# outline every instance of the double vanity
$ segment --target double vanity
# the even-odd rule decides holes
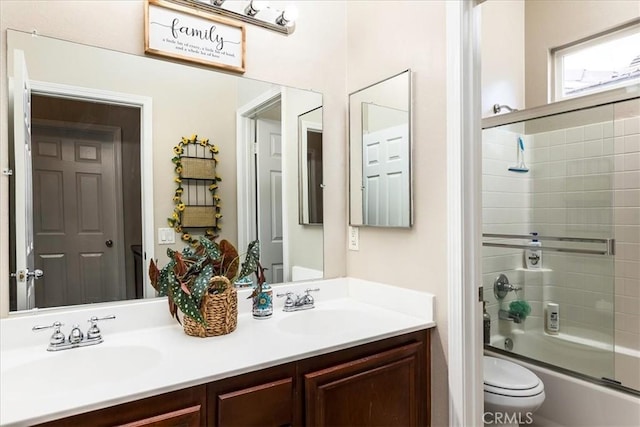
[[[431,294],[350,278],[280,285],[278,291],[300,293],[310,287],[316,288],[314,309],[292,312],[283,311],[284,299],[276,299],[272,318],[265,320],[252,319],[249,290],[239,290],[239,313],[237,330],[228,335],[204,339],[188,336],[170,316],[164,298],[118,304],[100,304],[73,309],[44,311],[0,320],[1,352],[0,426],[44,424],[55,425],[302,425],[367,424],[368,419],[387,425],[429,425],[430,328],[434,327],[434,298]],[[76,323],[83,330],[89,328],[91,317],[117,317],[99,324],[104,342],[97,345],[52,352],[47,350],[52,330],[33,332],[33,326],[62,322],[61,332],[67,334]]]

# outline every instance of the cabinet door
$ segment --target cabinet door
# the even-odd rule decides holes
[[[324,369],[304,375],[305,389],[306,422],[307,426],[416,426],[419,422],[420,399],[427,399],[420,394],[419,353],[422,343],[418,342]]]

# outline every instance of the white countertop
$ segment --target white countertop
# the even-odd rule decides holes
[[[244,290],[238,292],[239,312],[237,329],[233,333],[219,337],[201,338],[188,336],[170,316],[165,298],[110,305],[104,304],[65,310],[44,310],[0,320],[0,425],[28,425],[52,420],[189,387],[418,330],[434,327],[434,295],[351,278],[341,278],[276,286],[273,293],[291,290],[299,293],[307,287],[320,288],[320,292],[314,293],[317,308],[291,313],[282,312],[283,300],[274,298],[274,313],[271,319],[257,320],[250,315],[251,304],[247,297],[250,291]],[[51,330],[35,333],[31,331],[32,326],[50,324],[57,320],[65,323],[61,331],[67,334],[75,322],[85,331],[88,327],[87,319],[93,315],[100,316],[115,314],[118,318],[100,323],[104,342],[94,346],[55,352],[46,351]],[[197,368],[192,368],[188,362],[198,359]]]

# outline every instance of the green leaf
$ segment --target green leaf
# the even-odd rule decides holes
[[[164,266],[160,272],[159,279],[157,283],[157,290],[160,296],[167,296],[168,294],[169,272],[173,273],[173,270],[175,265],[175,261],[171,260],[168,264]]]
[[[195,255],[195,254],[192,248],[188,246],[183,248],[182,253],[183,257],[190,258],[194,257]]]
[[[209,258],[213,260],[219,260],[221,256],[221,252],[217,244],[203,236],[200,237],[200,242],[204,248]]]
[[[170,294],[168,298],[172,298],[177,307],[186,315],[192,318],[200,324],[206,325],[206,322],[200,313],[199,306],[190,295],[186,294],[182,289],[180,284],[172,270],[169,274],[169,290]]]
[[[195,301],[201,301],[202,297],[208,289],[209,285],[209,281],[213,275],[213,267],[210,263],[209,265],[205,266],[195,280],[191,289],[191,293],[192,297]]]
[[[256,270],[260,257],[260,253],[259,240],[254,240],[249,244],[245,258],[244,262],[243,262],[240,274],[238,278],[241,279],[251,274]]]

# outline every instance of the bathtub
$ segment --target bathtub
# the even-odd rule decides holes
[[[640,393],[621,391],[562,373],[562,372],[523,361],[502,352],[495,352],[488,349],[484,351],[489,355],[511,360],[532,370],[545,384],[546,399],[541,408],[535,413],[533,426],[547,427],[560,426],[640,426]],[[564,335],[555,336],[530,331],[525,333],[514,333],[510,337],[513,341],[513,351],[528,358],[541,361],[573,371],[581,372],[596,378],[624,379],[623,385],[637,389],[640,381],[640,352],[616,346],[616,353],[612,354],[613,345]],[[505,337],[493,336],[491,340],[493,346],[503,350]],[[549,358],[550,354],[556,355],[555,360]],[[613,373],[614,361],[617,375]],[[628,371],[618,373],[619,369]],[[560,353],[565,357],[556,357]]]

